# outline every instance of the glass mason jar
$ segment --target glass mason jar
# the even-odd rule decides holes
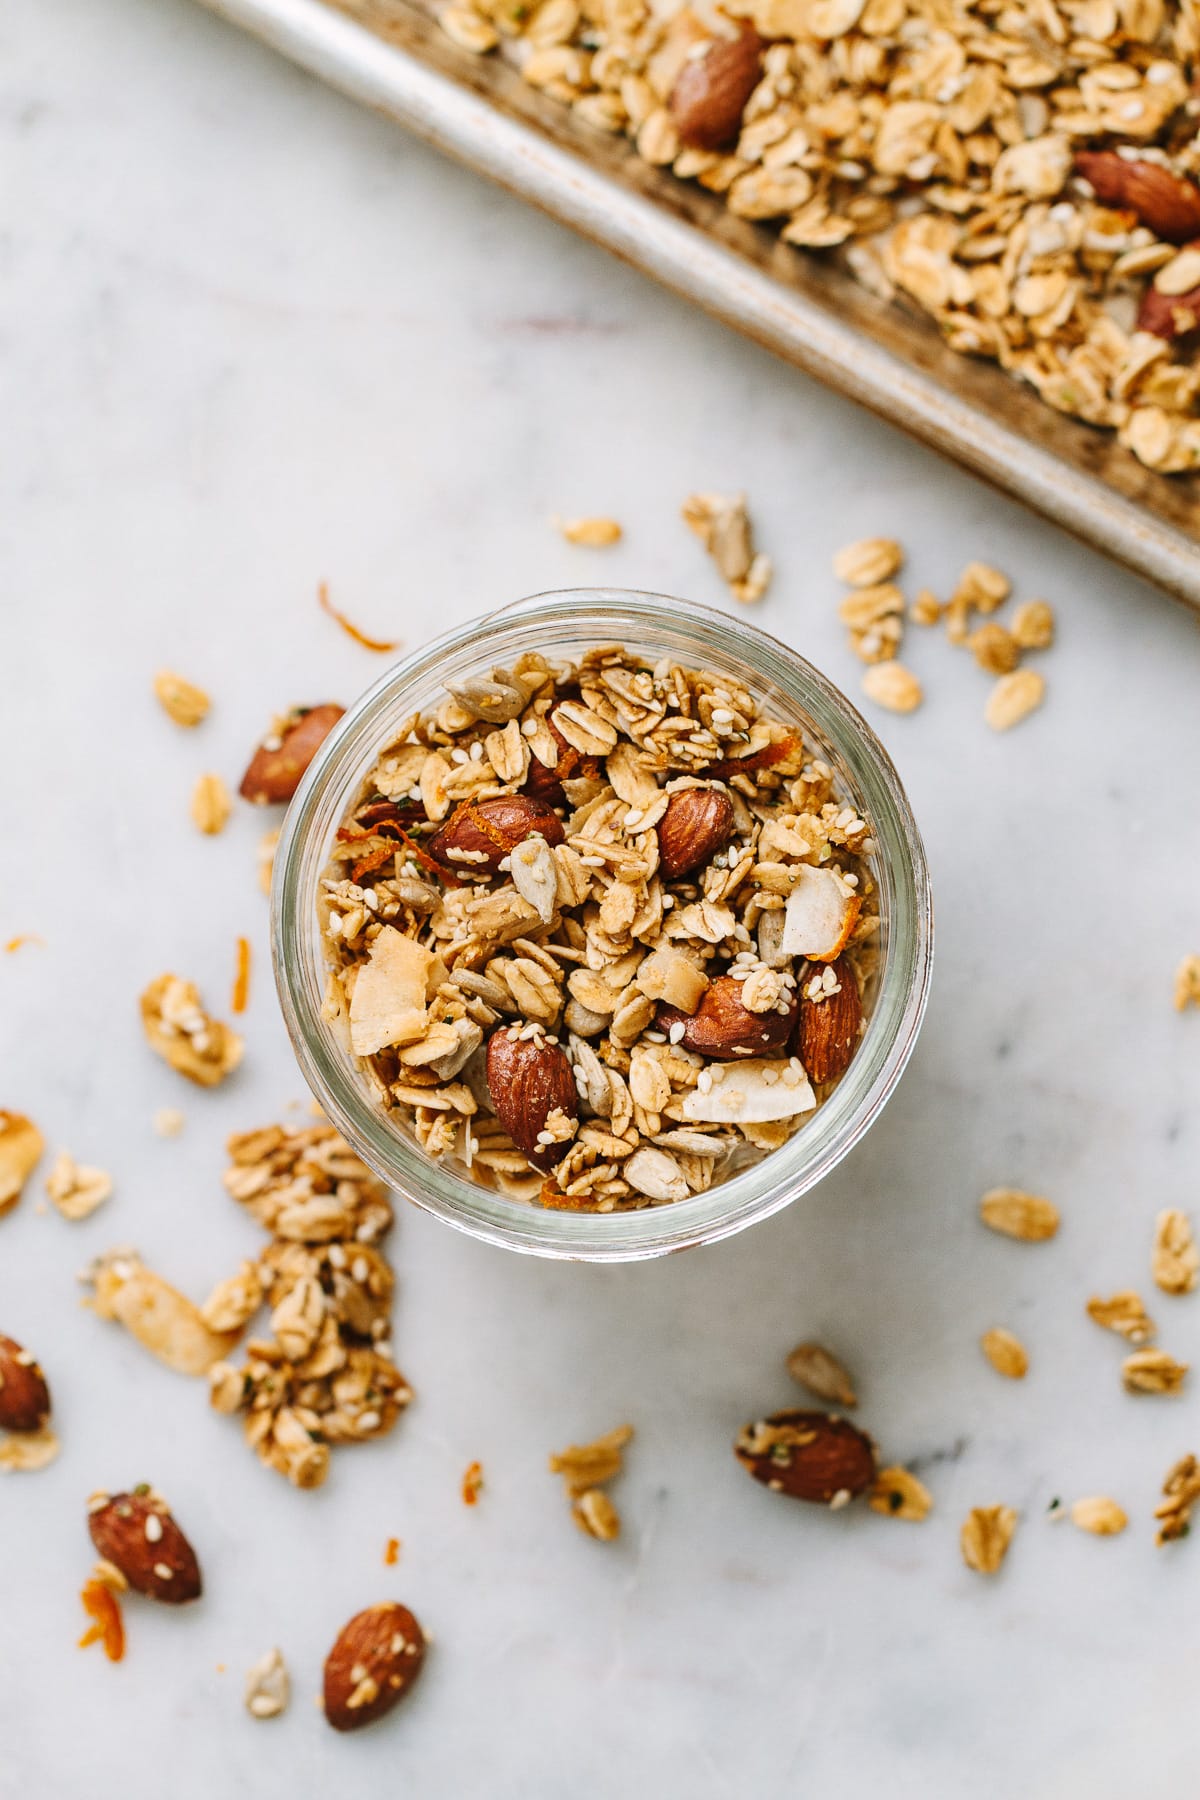
[[[601,1262],[638,1260],[722,1239],[774,1213],[812,1188],[845,1156],[878,1116],[912,1053],[924,1012],[932,964],[932,905],[924,848],[896,770],[867,723],[823,675],[782,643],[737,618],[689,603],[636,591],[590,588],[538,595],[464,623],[387,670],[348,712],[323,744],[287,813],[276,856],[272,898],[272,953],[282,1008],[302,1072],[326,1113],[380,1179],[414,1203],[474,1237],[528,1254]],[[834,769],[849,802],[870,822],[878,849],[872,865],[879,892],[881,965],[862,1040],[844,1077],[785,1145],[704,1192],[677,1202],[609,1214],[552,1210],[505,1197],[428,1158],[397,1116],[385,1112],[321,1012],[327,976],[316,915],[319,885],[337,829],[378,753],[414,712],[434,708],[444,697],[444,682],[484,674],[533,650],[553,659],[616,641],[653,664],[667,654],[681,663],[728,674],[747,686],[772,716],[801,723],[807,745]]]

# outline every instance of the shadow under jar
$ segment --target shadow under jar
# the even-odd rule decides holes
[[[634,591],[589,588],[541,595],[465,623],[393,667],[349,710],[321,748],[286,816],[276,857],[272,899],[272,949],[282,1009],[304,1077],[327,1114],[377,1175],[419,1206],[475,1237],[526,1253],[590,1261],[634,1261],[724,1238],[780,1209],[819,1182],[867,1131],[896,1085],[916,1041],[927,998],[932,959],[932,907],[924,848],[896,770],[866,722],[825,677],[783,644],[737,618],[669,598]],[[818,1089],[819,1100],[780,1147],[727,1157],[707,1189],[684,1198],[601,1211],[543,1205],[532,1169],[526,1199],[482,1184],[453,1156],[428,1156],[413,1128],[411,1107],[387,1106],[377,1073],[351,1051],[345,1019],[328,1016],[329,951],[321,926],[321,906],[340,829],[365,797],[364,783],[382,751],[396,742],[416,714],[433,715],[455,689],[534,654],[553,666],[574,663],[598,647],[616,645],[649,670],[666,662],[748,689],[763,716],[803,735],[805,764],[822,761],[834,772],[834,799],[869,823],[872,849],[859,858],[880,923],[863,961],[861,1038],[841,1078]],[[659,779],[711,779],[704,768],[670,768]],[[469,1066],[454,1076],[484,1094],[480,1074]],[[799,984],[821,975],[821,962],[798,965]],[[723,747],[722,762],[746,746],[744,740]],[[427,846],[431,829],[422,823],[414,841]],[[493,890],[506,880],[506,869],[490,879]],[[516,1022],[502,1016],[494,1031]]]

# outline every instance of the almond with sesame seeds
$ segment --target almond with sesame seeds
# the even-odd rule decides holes
[[[339,1732],[357,1730],[376,1721],[391,1710],[415,1682],[423,1665],[427,1640],[413,1612],[396,1602],[381,1602],[357,1614],[342,1628],[324,1664],[323,1707],[328,1724]]]
[[[0,1333],[0,1430],[25,1433],[38,1432],[45,1427],[51,1412],[50,1394],[42,1369],[34,1356],[11,1337]]]
[[[786,1496],[837,1508],[871,1488],[878,1474],[874,1446],[867,1434],[835,1414],[814,1411],[786,1410],[744,1426],[733,1446],[738,1461],[760,1484]]]
[[[144,1483],[127,1492],[111,1496],[102,1492],[89,1497],[87,1521],[93,1544],[101,1556],[114,1565],[131,1588],[148,1597],[173,1606],[197,1600],[202,1592],[201,1574],[194,1550],[163,1499]]]
[[[336,703],[324,703],[307,708],[293,708],[274,723],[266,737],[256,748],[239,785],[239,794],[254,805],[284,804],[293,798],[315,755],[343,714],[344,709]]]

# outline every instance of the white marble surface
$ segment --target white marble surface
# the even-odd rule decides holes
[[[1,937],[38,930],[47,944],[0,960],[0,1103],[34,1114],[51,1141],[116,1173],[115,1199],[80,1227],[27,1202],[0,1226],[0,1326],[35,1346],[51,1375],[65,1452],[53,1470],[0,1487],[0,1797],[399,1794],[425,1800],[814,1795],[1171,1800],[1194,1789],[1197,1545],[1154,1550],[1149,1515],[1166,1465],[1200,1442],[1194,1399],[1132,1401],[1119,1390],[1120,1347],[1083,1316],[1088,1293],[1147,1283],[1154,1210],[1196,1201],[1200,1021],[1169,1010],[1174,962],[1199,944],[1200,641],[1191,618],[1035,521],[179,0],[64,0],[0,18],[4,335]],[[1008,740],[981,725],[985,678],[932,636],[911,648],[931,698],[919,716],[880,722],[926,830],[938,901],[939,967],[924,1037],[899,1096],[867,1142],[812,1199],[728,1245],[633,1270],[553,1266],[502,1255],[408,1212],[392,1241],[401,1279],[395,1342],[419,1399],[386,1445],[339,1456],[325,1490],[299,1495],[262,1470],[193,1388],[79,1309],[73,1274],[92,1251],[127,1241],[197,1295],[260,1240],[220,1191],[223,1137],[302,1098],[269,984],[251,815],[211,842],[189,826],[186,796],[202,767],[234,779],[268,712],[291,699],[350,698],[377,666],[316,612],[317,578],[366,626],[408,638],[518,592],[598,577],[720,601],[716,580],[676,515],[692,486],[745,486],[779,577],[758,618],[849,684],[857,678],[833,615],[830,551],[861,532],[897,531],[911,547],[911,578],[943,590],[969,556],[987,555],[1060,608],[1046,711]],[[863,1419],[892,1457],[920,1462],[937,1500],[923,1527],[793,1507],[750,1485],[727,1449],[742,1419],[795,1398],[780,1359],[805,1334],[836,1344],[860,1375]],[[166,1490],[201,1551],[209,1592],[186,1614],[131,1605],[125,1665],[76,1652],[88,1490],[149,1477]],[[438,1639],[420,1688],[398,1715],[357,1739],[334,1739],[311,1706],[325,1648],[350,1611],[391,1593],[412,1604]],[[149,976],[175,966],[223,998],[239,931],[258,952],[245,1071],[217,1095],[188,1090],[142,1046],[134,997]],[[629,1418],[639,1429],[619,1496],[628,1531],[615,1548],[579,1537],[543,1464],[548,1449]],[[994,1239],[973,1218],[982,1188],[1024,1183],[1060,1201],[1065,1230],[1041,1249]],[[971,1504],[1006,1500],[1024,1515],[1006,1571],[986,1584],[960,1565],[956,1530]],[[281,1723],[252,1724],[239,1703],[243,1667],[274,1641],[290,1659],[298,1699]],[[1135,1521],[1123,1540],[1097,1541],[1042,1518],[1050,1498],[1113,1492]],[[162,663],[212,688],[215,712],[195,736],[170,728],[147,694]],[[561,544],[547,516],[596,509],[626,521],[626,544],[601,556]],[[976,1336],[994,1322],[1017,1329],[1034,1355],[1025,1384],[1003,1384],[980,1359]],[[1200,1352],[1200,1300],[1153,1299],[1167,1347]],[[462,1467],[480,1457],[489,1485],[474,1513],[456,1497]],[[149,1122],[159,1105],[186,1107],[186,1135],[164,1143]],[[390,1533],[404,1540],[399,1568],[380,1566]]]

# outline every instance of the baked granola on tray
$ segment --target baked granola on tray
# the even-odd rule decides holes
[[[654,666],[611,644],[566,663],[531,654],[489,677],[453,683],[433,713],[416,714],[380,752],[340,829],[320,888],[320,924],[329,971],[325,1016],[367,1073],[380,1102],[432,1157],[504,1195],[562,1208],[609,1211],[685,1199],[782,1145],[822,1103],[855,1056],[878,962],[879,923],[870,826],[847,801],[830,767],[805,746],[802,720],[769,718],[734,679],[665,660]]]

